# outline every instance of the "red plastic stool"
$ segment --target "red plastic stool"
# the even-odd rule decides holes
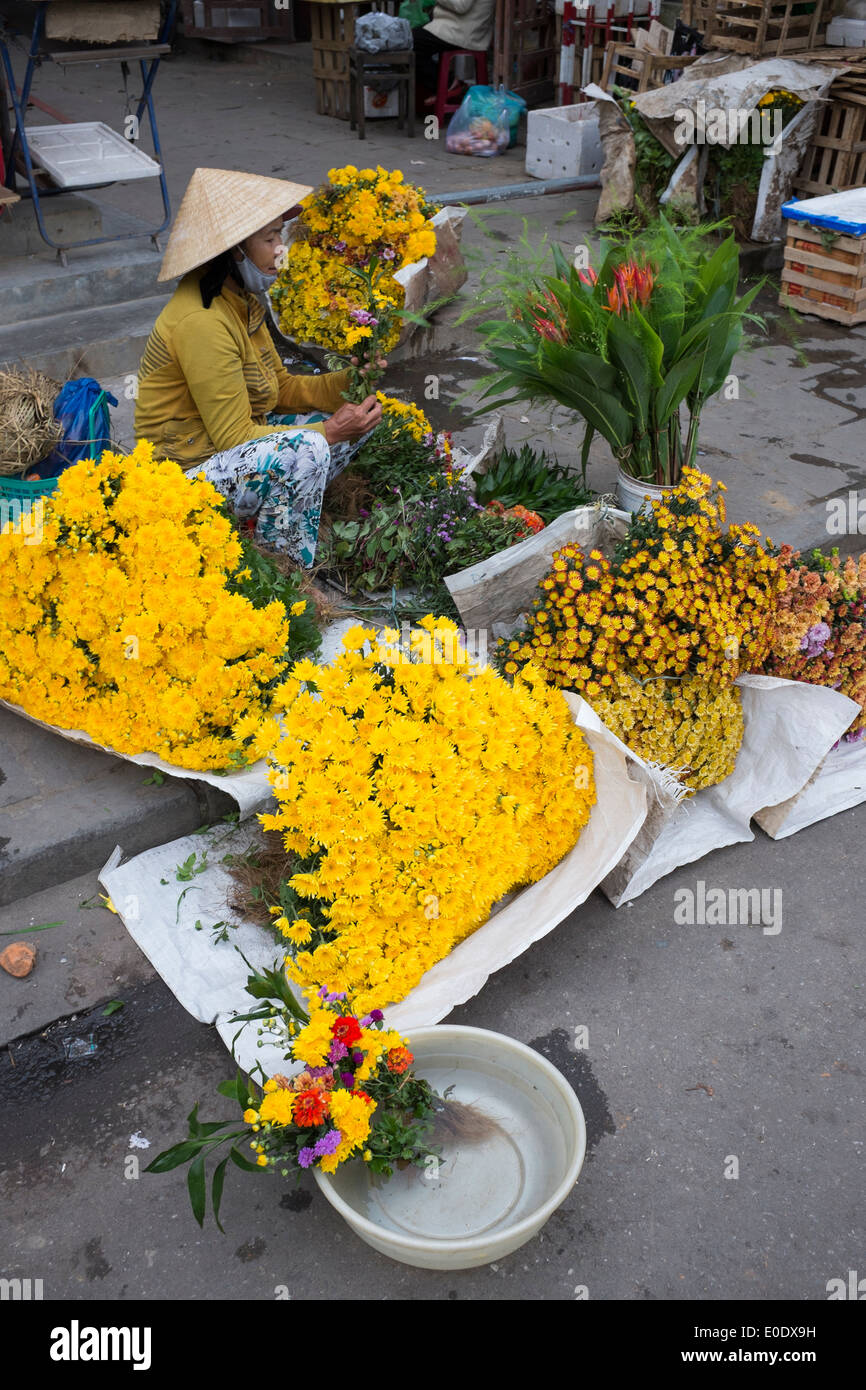
[[[459,56],[470,56],[475,62],[475,84],[488,84],[487,51],[452,49],[441,52],[439,60],[438,84],[435,113],[440,126],[442,126],[445,116],[459,109],[460,101],[448,101],[448,92],[450,85],[451,60]]]

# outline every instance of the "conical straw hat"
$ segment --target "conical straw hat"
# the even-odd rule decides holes
[[[194,171],[173,226],[158,278],[163,281],[184,275],[234,246],[292,208],[312,191],[311,187],[268,177],[217,169],[199,168]]]

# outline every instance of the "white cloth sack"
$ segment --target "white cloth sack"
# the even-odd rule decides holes
[[[768,806],[756,814],[755,819],[762,829],[773,839],[785,838],[817,822],[860,804],[866,799],[866,741],[841,745],[832,749],[800,792],[791,798],[774,806]]]
[[[643,828],[617,866],[600,885],[614,907],[637,897],[669,872],[723,846],[755,839],[749,821],[766,807],[787,801],[802,790],[859,709],[853,701],[828,688],[761,675],[742,675],[736,682],[741,694],[744,720],[744,737],[734,770],[724,781],[672,806],[663,804],[663,784]],[[657,778],[653,769],[646,768],[651,777]]]

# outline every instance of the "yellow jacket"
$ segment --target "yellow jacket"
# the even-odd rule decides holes
[[[288,413],[315,411],[331,414],[342,404],[347,373],[291,376],[282,364],[265,322],[266,310],[255,296],[226,282],[207,310],[203,307],[199,287],[202,269],[186,275],[157,319],[145,349],[139,371],[135,418],[135,437],[153,442],[157,457],[174,459],[189,470],[214,454],[285,428],[267,424],[267,413],[281,408]],[[324,433],[324,423],[306,426]]]

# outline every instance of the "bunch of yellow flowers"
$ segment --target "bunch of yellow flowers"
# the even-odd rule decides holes
[[[8,523],[0,536],[0,695],[35,717],[65,729],[82,729],[99,743],[126,754],[153,752],[182,768],[223,768],[262,756],[273,743],[272,687],[285,672],[289,624],[285,607],[277,601],[257,610],[247,598],[226,589],[243,553],[217,491],[204,478],[189,478],[174,461],[153,461],[153,446],[142,441],[128,457],[106,451],[99,462],[87,459],[66,470],[45,506],[39,541],[24,526]]]
[[[642,759],[665,766],[676,773],[691,792],[719,783],[733,771],[742,741],[744,725],[739,691],[735,686],[715,684],[691,675],[676,679],[650,678],[642,682],[625,673],[617,673],[604,693],[594,698],[593,708],[608,728]]]
[[[510,890],[539,880],[574,846],[595,802],[592,756],[563,699],[529,666],[514,684],[469,663],[449,619],[427,617],[411,640],[411,651],[397,645],[398,633],[356,628],[343,639],[346,650],[329,668],[299,661],[277,695],[285,710],[272,779],[279,810],[260,818],[265,829],[280,831],[294,864],[281,903],[294,895],[297,910],[287,916],[290,938],[289,976],[303,987],[346,991],[359,1013],[402,1000],[430,967],[488,918],[494,903]]]
[[[394,312],[403,306],[404,292],[393,272],[433,254],[437,242],[430,219],[435,209],[427,204],[422,190],[404,182],[400,170],[346,168],[329,170],[328,181],[301,202],[300,227],[303,235],[292,243],[271,293],[284,334],[346,355],[373,336],[374,319],[387,322],[393,315],[393,325],[376,339],[380,350],[389,351],[397,342],[401,325]],[[367,272],[366,282],[357,272]]]
[[[377,398],[383,408],[383,415],[385,422],[395,424],[411,436],[414,441],[419,443],[433,438],[433,429],[429,420],[421,409],[412,402],[404,402],[395,397],[388,396],[381,392],[376,392]]]
[[[653,505],[650,513],[636,515],[611,561],[596,549],[586,555],[576,543],[555,553],[552,569],[541,582],[542,598],[536,601],[526,629],[504,647],[505,672],[515,673],[523,661],[533,661],[554,685],[579,689],[591,702],[612,689],[617,675],[625,670],[639,677],[693,675],[730,685],[742,671],[759,670],[769,648],[778,601],[786,580],[776,554],[762,545],[759,529],[750,524],[725,526],[723,487],[695,469],[684,469],[682,483]]]

